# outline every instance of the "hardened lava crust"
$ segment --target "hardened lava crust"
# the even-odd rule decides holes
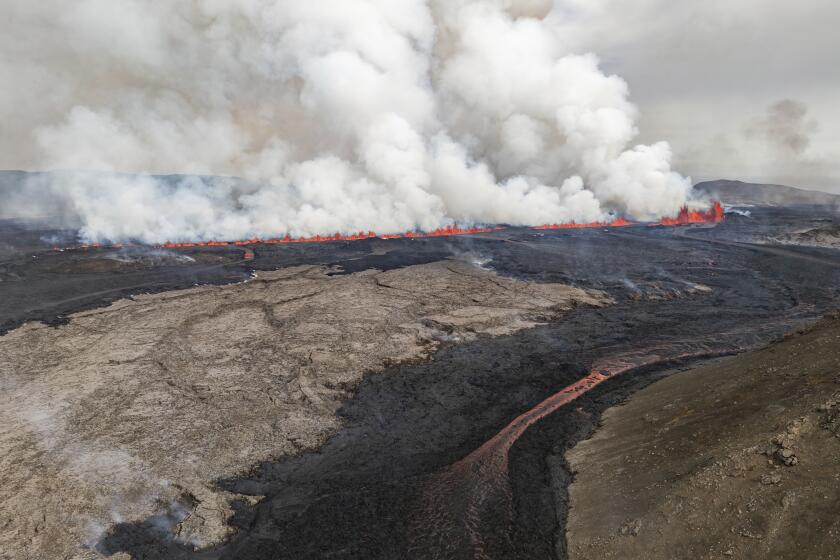
[[[596,430],[601,413],[650,383],[697,364],[759,348],[839,307],[840,256],[829,248],[778,244],[781,235],[834,216],[811,208],[752,208],[749,216],[736,214],[717,226],[593,228],[584,230],[511,229],[460,237],[161,250],[135,248],[53,252],[42,240],[59,234],[30,225],[5,223],[0,274],[0,321],[9,332],[0,338],[2,384],[0,447],[1,558],[415,558],[564,558],[578,550],[566,538],[571,471],[565,453]]]

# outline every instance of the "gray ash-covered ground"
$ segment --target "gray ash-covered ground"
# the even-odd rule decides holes
[[[840,226],[836,223],[828,222],[815,224],[815,227],[810,227],[795,231],[784,233],[775,238],[778,243],[817,247],[840,248]]]
[[[562,453],[594,428],[603,409],[682,363],[753,348],[838,306],[840,299],[840,254],[829,250],[747,244],[802,220],[835,219],[831,211],[774,209],[754,211],[752,218],[732,218],[716,229],[644,227],[548,232],[513,230],[473,237],[254,247],[255,260],[245,263],[236,249],[201,249],[186,252],[195,263],[90,272],[92,256],[104,251],[53,253],[18,252],[4,265],[3,300],[18,299],[0,310],[5,325],[32,319],[47,320],[124,295],[207,282],[224,283],[248,276],[250,271],[307,264],[333,264],[347,273],[371,268],[388,269],[456,257],[476,260],[504,275],[534,282],[554,282],[605,290],[617,303],[602,309],[579,308],[555,322],[513,334],[446,346],[425,363],[399,365],[365,379],[341,410],[344,428],[319,451],[260,465],[246,478],[218,481],[226,490],[266,497],[255,506],[240,505],[233,521],[239,532],[225,545],[200,553],[174,539],[167,529],[180,521],[178,508],[143,523],[118,525],[95,546],[101,553],[129,552],[134,558],[563,558],[568,473]],[[453,479],[448,503],[428,505],[428,489],[446,468],[476,450],[520,414],[587,374],[595,364],[623,361],[647,365],[608,382],[534,425],[510,450],[510,479],[476,505],[460,503],[471,480]]]

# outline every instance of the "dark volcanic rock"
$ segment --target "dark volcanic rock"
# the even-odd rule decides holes
[[[262,465],[248,478],[219,482],[229,490],[266,497],[254,508],[242,506],[234,522],[240,533],[220,549],[199,553],[141,530],[141,525],[119,526],[98,545],[103,552],[129,551],[137,558],[455,558],[547,559],[564,555],[565,489],[570,476],[563,458],[565,450],[592,432],[602,411],[687,360],[735,352],[764,343],[837,303],[840,257],[708,241],[655,228],[546,234],[523,231],[469,239],[469,253],[488,257],[499,272],[530,280],[568,282],[607,290],[621,301],[608,309],[578,309],[560,321],[503,338],[487,338],[442,350],[429,363],[401,366],[366,379],[342,410],[345,428],[316,453]],[[605,362],[648,364],[609,381],[537,423],[513,444],[509,457],[509,477],[476,487],[473,480],[485,481],[481,461],[474,470],[456,467],[517,416],[586,374],[594,364]]]
[[[254,260],[245,262],[239,249],[227,247],[177,251],[195,262],[173,265],[112,261],[107,250],[55,253],[40,240],[52,233],[5,222],[0,234],[10,247],[0,264],[0,324],[8,328],[30,319],[54,321],[71,312],[94,307],[130,294],[173,289],[200,283],[233,283],[249,277],[251,272],[311,264],[332,266],[336,275],[372,269],[388,270],[450,258],[481,263],[502,275],[533,282],[551,282],[607,291],[618,303],[606,309],[579,308],[558,321],[501,337],[476,336],[466,344],[446,346],[427,363],[395,365],[382,374],[369,375],[340,410],[345,427],[319,451],[256,466],[249,476],[218,482],[225,489],[266,498],[254,506],[240,504],[233,522],[239,533],[220,548],[198,553],[162,528],[180,520],[181,503],[142,523],[118,525],[96,545],[104,553],[127,551],[137,558],[454,558],[532,559],[565,556],[566,488],[571,477],[564,458],[565,451],[594,430],[602,411],[653,380],[690,361],[753,348],[837,305],[840,282],[840,255],[835,251],[796,247],[783,248],[752,245],[749,240],[778,233],[779,222],[793,226],[814,219],[832,219],[831,212],[797,209],[760,209],[750,218],[733,217],[717,228],[630,228],[548,232],[519,229],[464,238],[383,240],[287,246],[253,246]],[[486,485],[486,463],[468,463],[476,469],[455,468],[519,416],[589,373],[594,365],[606,362],[640,365],[538,421],[511,445],[506,476],[493,478]]]

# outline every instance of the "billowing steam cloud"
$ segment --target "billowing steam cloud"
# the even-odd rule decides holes
[[[77,0],[71,9],[61,0],[11,0],[3,50],[20,56],[0,60],[2,72],[16,77],[15,93],[0,98],[3,115],[35,131],[39,168],[108,172],[56,174],[55,188],[79,217],[88,240],[178,241],[344,233],[372,230],[381,233],[436,228],[453,223],[504,223],[521,225],[606,219],[611,212],[646,220],[675,214],[691,198],[690,181],[671,171],[669,145],[634,146],[636,112],[623,79],[601,73],[595,56],[568,53],[549,0],[271,0],[207,1]],[[121,175],[116,172],[191,174],[195,177],[164,180],[147,175]],[[242,180],[201,178],[210,175],[236,177]]]

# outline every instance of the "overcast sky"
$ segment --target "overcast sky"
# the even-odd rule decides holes
[[[669,141],[673,146],[676,170],[697,180],[724,177],[783,183],[840,192],[840,8],[838,0],[557,0],[552,17],[563,29],[571,51],[597,53],[606,72],[618,74],[630,84],[632,101],[641,109],[639,142]],[[114,94],[108,83],[116,77],[82,69],[94,78],[81,80],[85,87],[73,89],[67,76],[69,64],[63,57],[43,58],[32,45],[51,45],[61,54],[71,42],[97,45],[89,37],[55,36],[55,21],[85,20],[73,28],[92,36],[112,16],[131,23],[119,42],[143,44],[150,34],[151,8],[132,13],[80,13],[78,9],[53,11],[38,8],[39,3],[16,0],[9,5],[22,13],[34,12],[26,28],[6,13],[0,16],[0,77],[7,77],[0,89],[0,168],[40,168],[33,131],[40,126],[58,123],[74,105],[101,101]],[[107,51],[115,50],[111,41],[99,46]],[[105,0],[85,5],[116,6]],[[540,6],[547,0],[532,0]]]
[[[787,183],[840,192],[840,2],[833,0],[638,0],[556,0],[556,15],[569,27],[568,39],[581,49],[599,53],[606,70],[621,75],[630,84],[633,101],[641,108],[641,140],[669,139],[676,153],[675,168],[697,179],[728,177]]]

